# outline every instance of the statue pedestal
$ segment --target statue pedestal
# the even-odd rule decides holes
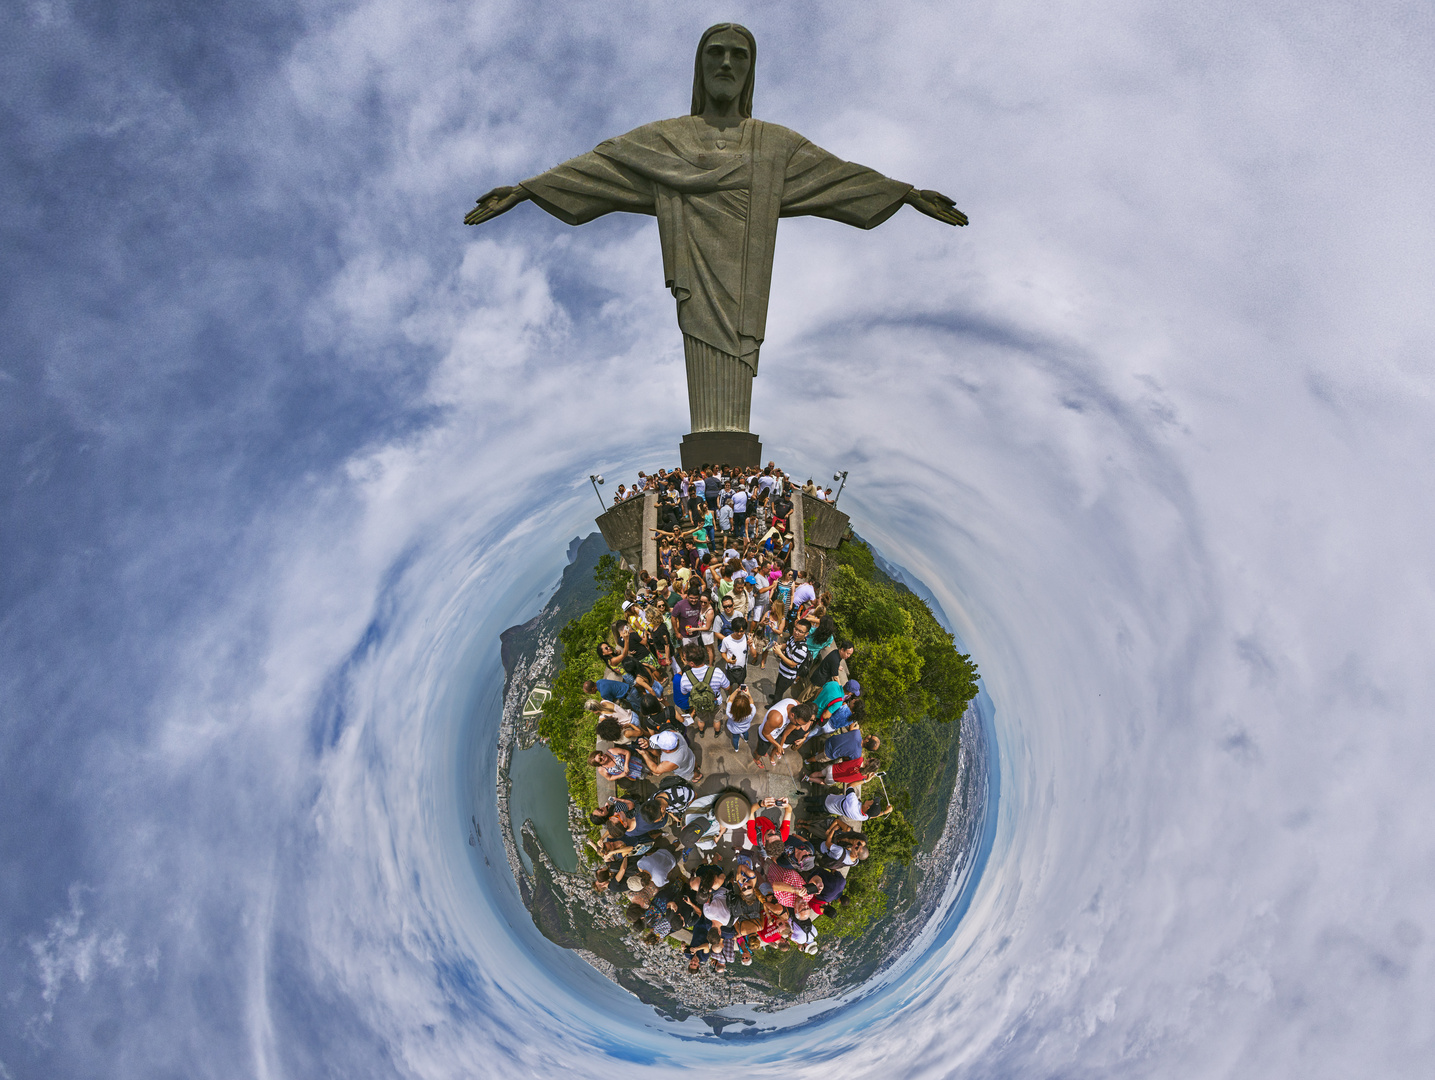
[[[704,465],[742,467],[761,467],[762,446],[759,437],[755,433],[734,431],[706,431],[691,433],[685,436],[681,445],[681,466],[686,471],[697,469]]]

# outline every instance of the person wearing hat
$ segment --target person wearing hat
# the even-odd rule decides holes
[[[660,731],[649,739],[638,739],[639,753],[652,774],[659,778],[675,775],[694,783],[701,782],[702,774],[697,767],[695,754],[684,738],[676,731],[670,729]]]
[[[829,735],[841,728],[846,726],[852,715],[851,704],[861,697],[862,691],[860,684],[855,680],[850,680],[845,684],[840,684],[834,679],[822,684],[815,702],[817,713],[817,727],[815,734]]]
[[[799,912],[795,913],[789,917],[790,927],[790,940],[795,947],[808,954],[814,954],[819,950],[816,942],[817,932],[811,923],[816,914],[815,910],[808,908],[809,912],[805,917]]]

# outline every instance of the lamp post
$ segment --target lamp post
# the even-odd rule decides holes
[[[832,504],[835,509],[838,500],[842,492],[848,473],[846,470],[833,474],[833,481],[840,481],[838,490],[834,496]]]
[[[589,478],[596,496],[599,497],[600,507],[606,511],[606,505],[604,504],[602,496],[598,489],[598,485],[604,484],[604,478],[599,474],[590,474]]]

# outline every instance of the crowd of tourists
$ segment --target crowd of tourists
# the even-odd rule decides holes
[[[598,746],[589,762],[616,790],[591,816],[600,838],[590,842],[601,862],[593,887],[623,905],[632,928],[652,944],[673,936],[683,945],[691,972],[751,963],[755,949],[818,951],[816,920],[830,904],[842,903],[847,871],[869,855],[861,823],[892,811],[889,803],[863,794],[862,785],[880,775],[880,740],[861,731],[864,708],[860,684],[845,677],[852,644],[838,636],[828,597],[791,558],[790,525],[792,481],[771,464],[751,470],[660,470],[619,493],[658,495],[657,572],[636,575],[605,641],[597,645],[603,676],[585,684],[586,708],[597,715]],[[695,750],[705,740],[724,740],[761,770],[771,769],[788,753],[801,757],[797,780],[808,787],[805,797],[777,795],[741,803],[746,816],[734,818],[728,777],[704,777]],[[770,694],[762,694],[747,675],[773,657],[777,665]]]

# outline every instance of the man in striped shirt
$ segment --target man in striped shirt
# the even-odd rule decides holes
[[[809,652],[808,639],[808,624],[804,621],[799,621],[794,624],[790,638],[775,650],[778,661],[779,671],[772,696],[774,700],[783,698],[797,679],[797,669],[806,661]]]

